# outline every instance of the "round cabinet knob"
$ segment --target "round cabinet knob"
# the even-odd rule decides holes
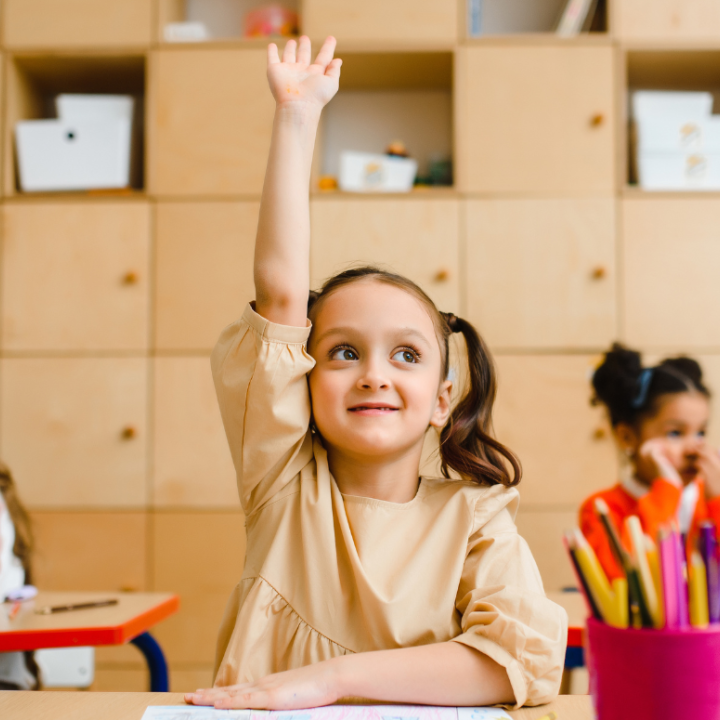
[[[445,268],[441,268],[435,273],[434,280],[437,282],[445,282],[450,279],[451,274],[449,269]]]
[[[597,113],[592,115],[590,119],[590,127],[597,128],[603,125],[605,121],[605,116],[601,113]]]
[[[121,432],[121,438],[124,440],[129,440],[133,439],[137,436],[137,432],[135,428],[131,426],[126,426]]]
[[[128,285],[135,285],[139,280],[138,274],[133,271],[128,271],[123,277],[123,284]]]
[[[607,436],[607,430],[603,427],[597,427],[593,433],[593,439],[597,441],[604,440]]]
[[[591,270],[591,278],[594,280],[599,280],[604,279],[607,275],[607,269],[603,266],[597,266]]]

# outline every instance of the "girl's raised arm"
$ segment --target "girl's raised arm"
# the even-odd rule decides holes
[[[309,180],[315,137],[322,109],[338,90],[341,60],[332,58],[336,42],[332,37],[327,38],[312,64],[310,40],[304,36],[297,41],[288,40],[281,62],[276,44],[268,46],[268,79],[276,104],[271,143],[262,196],[254,260],[254,277],[256,292],[256,311],[270,321],[285,325],[305,326],[309,287],[309,253],[310,233],[309,210]]]

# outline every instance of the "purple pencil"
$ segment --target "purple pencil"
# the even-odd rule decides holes
[[[661,529],[658,538],[658,548],[662,582],[663,602],[666,628],[675,628],[679,626],[678,602],[679,596],[678,585],[677,559],[674,536],[665,529]]]
[[[684,546],[682,536],[679,532],[673,530],[671,534],[674,544],[676,555],[676,564],[678,599],[678,626],[682,628],[689,627],[689,613],[687,571],[687,564]]]
[[[699,541],[701,554],[706,567],[707,577],[709,618],[711,623],[720,623],[720,570],[718,560],[718,552],[715,523],[708,521],[701,524]]]

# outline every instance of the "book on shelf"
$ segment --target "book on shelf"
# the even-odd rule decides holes
[[[557,35],[565,37],[572,37],[582,32],[586,32],[590,31],[598,6],[598,0],[567,0],[565,7],[558,21],[556,31]]]

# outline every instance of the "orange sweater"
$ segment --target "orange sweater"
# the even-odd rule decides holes
[[[616,562],[606,535],[594,508],[595,498],[603,498],[609,507],[611,517],[622,536],[623,544],[630,546],[624,524],[625,518],[631,515],[638,515],[645,533],[655,540],[660,526],[677,518],[677,514],[681,499],[682,490],[675,485],[659,477],[653,482],[648,492],[638,499],[633,496],[620,484],[592,495],[582,504],[579,514],[580,528],[597,555],[600,562],[608,576],[611,580],[624,575]],[[703,482],[697,480],[699,487],[698,499],[695,509],[690,535],[694,536],[697,531],[698,524],[706,520],[713,520],[720,528],[720,496],[706,502]]]

